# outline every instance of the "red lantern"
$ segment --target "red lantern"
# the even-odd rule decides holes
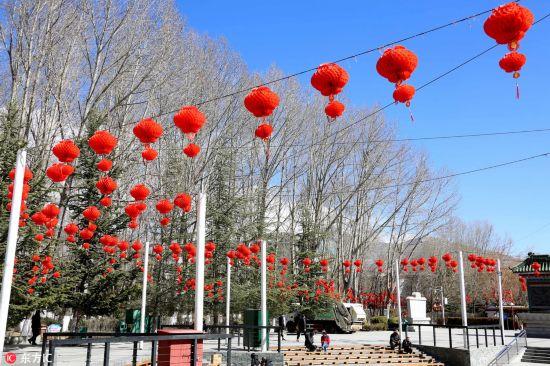
[[[289,263],[289,259],[285,257],[284,257],[280,259],[280,262],[282,266],[287,266]]]
[[[118,141],[117,138],[112,135],[107,131],[103,130],[97,131],[94,135],[89,138],[88,143],[94,152],[99,155],[106,155],[111,153],[116,146]]]
[[[320,65],[312,76],[311,81],[311,85],[316,89],[324,96],[328,96],[331,102],[333,100],[335,95],[339,94],[347,83],[349,79],[348,73],[340,66],[334,63],[326,63],[321,65]]]
[[[158,153],[155,149],[148,147],[146,147],[142,152],[141,154],[142,158],[146,161],[151,161],[156,159],[158,155]]]
[[[185,212],[187,213],[191,211],[192,205],[192,199],[190,195],[186,193],[181,193],[176,196],[174,200],[174,204]]]
[[[74,171],[74,169],[71,165],[60,163],[55,163],[51,166],[46,169],[46,174],[52,181],[57,183],[65,181]]]
[[[147,118],[142,120],[134,126],[133,131],[134,135],[139,139],[142,144],[148,145],[155,142],[162,136],[163,130],[162,126],[150,118]]]
[[[526,56],[520,53],[514,51],[507,54],[503,56],[499,62],[499,66],[506,72],[509,73],[513,72],[513,78],[519,78],[519,72],[525,63],[526,61]]]
[[[445,253],[442,257],[442,259],[446,262],[448,262],[452,260],[452,255],[449,253]]]
[[[99,170],[103,172],[107,172],[111,169],[113,164],[111,160],[107,159],[103,159],[99,161],[96,166],[98,170]]]
[[[200,150],[201,150],[199,146],[193,143],[189,143],[183,150],[183,151],[188,157],[193,158],[197,156],[200,152]]]
[[[255,136],[265,141],[267,141],[271,136],[273,132],[273,127],[269,124],[265,123],[261,123],[256,129],[255,132]]]
[[[112,199],[109,197],[104,197],[100,199],[100,204],[104,207],[110,207],[112,204]]]
[[[64,230],[68,235],[72,235],[76,234],[79,230],[78,226],[74,223],[69,223],[69,224],[65,226]]]
[[[94,232],[88,229],[89,228],[85,228],[81,230],[79,234],[82,239],[85,240],[89,240],[94,236]],[[89,249],[87,248],[85,247],[85,249]],[[89,248],[89,245],[88,246]]]
[[[32,179],[33,178],[33,174],[31,170],[27,167],[25,167],[24,178],[24,182],[26,183]],[[13,181],[15,178],[15,168],[9,172],[8,177]]]
[[[305,267],[309,267],[311,265],[312,261],[310,258],[307,257],[303,259],[302,262]]]
[[[405,84],[401,84],[403,85],[398,85],[395,89],[393,93],[393,97],[396,103],[398,102],[403,103],[408,107],[410,106],[410,102],[412,99],[415,93],[415,88],[411,85]]]
[[[80,154],[80,150],[75,143],[71,140],[63,140],[58,143],[54,146],[52,150],[53,154],[57,157],[60,162],[69,163],[75,160]]]
[[[392,83],[400,84],[409,78],[416,68],[418,63],[418,58],[413,52],[400,45],[397,45],[392,48],[387,48],[377,62],[376,67],[378,73]]]
[[[456,260],[452,260],[450,261],[450,265],[452,268],[456,268],[458,266],[458,262]]]
[[[276,107],[279,105],[279,99],[278,95],[266,86],[261,86],[251,90],[249,94],[245,97],[244,102],[246,109],[250,112],[256,117],[261,118],[265,118],[271,115]]]
[[[60,211],[57,205],[51,203],[45,205],[41,212],[46,218],[51,219],[56,218],[59,214]]]
[[[100,217],[101,213],[97,207],[95,206],[89,206],[83,211],[83,215],[88,221],[93,222],[97,220]]]
[[[325,112],[327,116],[333,119],[337,119],[336,118],[341,116],[343,113],[345,109],[345,105],[338,101],[334,100],[330,102],[329,103],[325,108]]]
[[[356,259],[353,264],[357,267],[361,267],[362,265],[362,261],[360,259]]]
[[[321,259],[320,262],[319,262],[322,267],[326,267],[330,264],[329,263],[328,259]]]
[[[136,184],[130,191],[130,195],[137,201],[141,201],[146,200],[150,193],[150,190],[143,184]]]
[[[349,268],[351,265],[351,261],[347,260],[344,260],[346,261],[342,261],[344,262],[342,263],[344,267]]]
[[[491,14],[484,23],[484,30],[487,35],[495,40],[499,44],[508,44],[509,50],[515,50],[519,47],[519,42],[524,36],[527,31],[532,25],[534,21],[534,17],[530,10],[514,2],[513,2],[494,8]]]
[[[375,261],[376,266],[378,267],[382,267],[384,265],[384,261],[380,259],[379,259]]]
[[[104,195],[109,195],[117,188],[117,184],[115,180],[108,176],[107,176],[100,178],[96,184],[96,188]]]
[[[156,208],[159,213],[164,214],[164,215],[169,213],[173,208],[173,207],[172,203],[168,200],[166,199],[162,199],[164,200],[159,200],[156,205]]]
[[[196,135],[203,126],[206,121],[204,114],[194,106],[184,106],[173,117],[174,123],[181,131],[183,133],[192,141]]]

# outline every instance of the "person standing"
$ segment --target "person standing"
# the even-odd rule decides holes
[[[33,345],[37,345],[36,340],[39,335],[40,335],[41,331],[41,325],[40,310],[36,310],[35,314],[32,316],[31,321],[32,336],[33,337],[29,338],[29,342]]]
[[[321,345],[324,352],[326,353],[328,348],[330,344],[330,338],[326,331],[324,331],[322,332],[321,341]]]

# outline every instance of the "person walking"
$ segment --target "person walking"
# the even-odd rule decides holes
[[[307,320],[305,316],[306,315],[300,314],[298,319],[297,330],[297,341],[299,341],[300,335],[302,333],[303,333],[305,337],[306,333],[307,325]]]
[[[321,338],[321,345],[324,352],[326,353],[328,348],[330,344],[330,338],[326,331],[323,330]]]
[[[36,310],[35,314],[32,316],[31,321],[32,336],[33,337],[29,338],[29,342],[33,345],[37,345],[36,340],[39,335],[40,335],[41,331],[41,325],[40,310]]]
[[[285,319],[284,315],[281,314],[278,318],[278,325],[280,329],[281,335],[282,340],[285,340],[284,335],[285,327],[286,323],[286,319]]]

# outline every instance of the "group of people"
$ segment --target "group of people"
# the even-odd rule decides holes
[[[411,353],[413,352],[412,348],[412,344],[408,336],[401,344],[400,334],[399,336],[399,334],[397,330],[396,330],[391,334],[390,339],[390,346],[393,351],[396,348],[401,348],[403,352],[407,353]]]

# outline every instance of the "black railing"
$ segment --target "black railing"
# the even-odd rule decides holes
[[[270,330],[276,331],[277,335],[277,352],[280,353],[281,351],[281,345],[282,333],[284,328],[279,326],[234,325],[205,325],[205,331],[212,331],[222,333],[220,330],[224,330],[224,331],[237,337],[237,345],[240,346],[241,336],[243,339],[243,347],[249,352],[255,347],[252,346],[254,338],[258,336],[258,332],[262,330],[262,329],[266,329],[266,338],[269,338],[269,334]],[[244,340],[246,336],[247,339],[246,346]]]
[[[111,344],[118,343],[132,343],[132,359],[130,365],[137,366],[138,362],[137,358],[139,345],[142,342],[151,342],[150,360],[149,363],[152,366],[157,366],[157,349],[159,341],[173,341],[190,340],[190,360],[192,365],[196,365],[199,352],[198,345],[199,341],[210,340],[218,340],[218,348],[222,339],[227,339],[227,346],[226,361],[229,366],[231,363],[231,341],[232,335],[222,334],[202,334],[198,333],[192,334],[187,333],[175,334],[139,333],[47,333],[43,334],[42,351],[40,366],[55,366],[56,349],[59,347],[81,346],[86,344],[86,352],[85,365],[90,366],[92,363],[92,345],[97,344],[104,346],[103,359],[103,365],[108,366],[111,356]],[[70,360],[70,364],[74,364],[74,360]],[[99,364],[94,361],[94,365]],[[64,339],[60,338],[68,337]]]
[[[469,339],[474,336],[476,348],[492,346],[496,346],[498,337],[500,345],[504,345],[504,335],[499,326],[500,325],[487,325],[467,326],[447,325],[425,324],[408,324],[405,328],[405,333],[406,337],[410,337],[409,327],[415,327],[416,339],[411,340],[413,344],[423,345],[422,333],[425,333],[424,341],[424,345],[431,343],[435,346],[439,346],[443,347],[448,345],[449,348],[462,348],[469,349],[473,346],[473,342]],[[442,333],[435,331],[438,329],[445,329],[444,338],[440,338]],[[431,335],[431,342],[426,342],[426,335]],[[446,339],[448,344],[442,344]],[[431,331],[424,329],[426,328],[432,328]],[[458,330],[459,334],[452,332]],[[463,347],[458,347],[460,343]],[[462,342],[458,341],[462,338]],[[499,334],[497,335],[497,329]]]
[[[281,343],[284,327],[276,326],[268,326],[252,325],[236,324],[234,325],[204,325],[205,332],[210,332],[231,334],[232,336],[237,338],[237,347],[241,347],[241,337],[243,341],[242,344],[243,349],[249,352],[258,348],[253,346],[255,337],[258,337],[258,332],[262,329],[266,329],[266,336],[268,339],[270,330],[274,330],[277,334],[277,352],[281,353]],[[171,325],[161,325],[161,329],[166,328],[185,329],[186,325],[175,324]],[[218,340],[218,348],[219,350],[221,340]]]

